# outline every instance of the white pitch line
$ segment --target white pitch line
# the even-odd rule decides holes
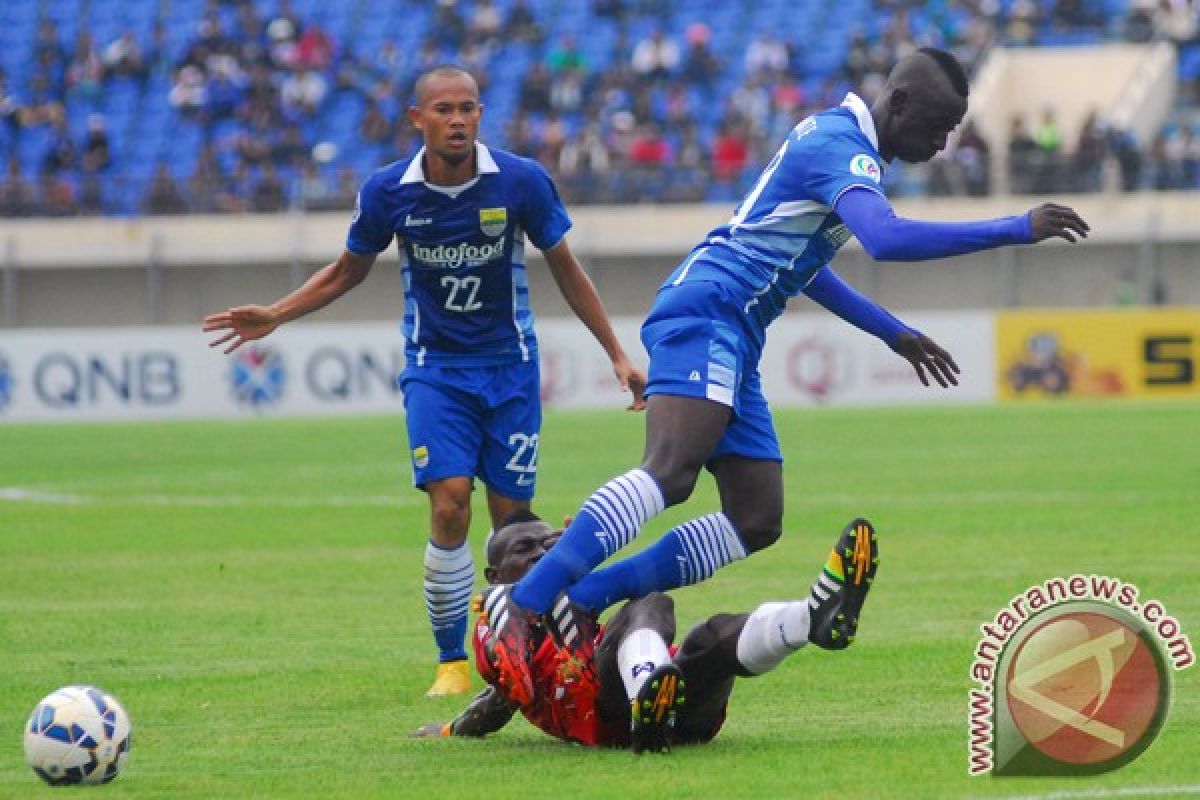
[[[72,505],[92,502],[91,499],[78,495],[49,492],[19,487],[0,487],[0,500],[68,505]]]
[[[1042,794],[977,796],[971,800],[1091,800],[1099,798],[1150,797],[1175,796],[1179,795],[1200,797],[1200,785],[1191,785],[1132,787],[1105,789],[1063,790]]]

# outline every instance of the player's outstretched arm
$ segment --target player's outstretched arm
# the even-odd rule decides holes
[[[499,730],[511,720],[518,708],[504,699],[494,687],[488,686],[477,695],[464,711],[451,722],[426,724],[414,731],[412,737],[431,738],[454,736],[480,737]]]
[[[601,345],[612,361],[614,372],[622,389],[632,392],[632,400],[628,410],[641,410],[646,406],[643,395],[646,383],[645,373],[631,362],[614,334],[602,302],[592,282],[564,239],[543,252],[548,266],[564,298],[572,309]]]
[[[959,369],[952,356],[931,339],[919,331],[908,326],[845,282],[831,267],[825,266],[818,271],[803,291],[805,295],[852,325],[879,338],[895,352],[908,360],[925,386],[930,386],[930,376],[943,388],[959,383],[956,376]]]
[[[361,282],[369,272],[376,258],[374,254],[358,254],[346,249],[339,258],[312,275],[303,285],[269,306],[249,305],[235,307],[204,317],[202,329],[206,332],[218,332],[220,337],[210,342],[210,348],[225,345],[224,352],[229,354],[246,342],[263,338],[285,323],[325,306]]]
[[[967,222],[928,222],[898,217],[889,202],[877,192],[853,187],[838,199],[835,210],[873,259],[883,261],[919,261],[958,255],[1010,245],[1030,244],[1054,237],[1074,242],[1087,237],[1090,227],[1073,209],[1053,204],[1043,204],[1022,215]]]

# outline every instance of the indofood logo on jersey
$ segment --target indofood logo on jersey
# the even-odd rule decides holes
[[[282,356],[272,348],[253,347],[239,354],[231,366],[231,380],[234,397],[238,404],[258,408],[277,404],[282,397],[286,386],[286,370]]]
[[[974,775],[989,773],[999,776],[1091,775],[1117,770],[1137,758],[1151,745],[1162,727],[1170,704],[1172,672],[1190,668],[1195,660],[1190,641],[1159,600],[1140,600],[1138,587],[1109,576],[1077,574],[1048,580],[1013,597],[991,622],[980,627],[982,633],[971,668],[971,679],[979,684],[969,695],[968,772]]]
[[[465,264],[479,264],[503,258],[506,237],[502,237],[491,244],[475,245],[468,242],[461,242],[456,245],[439,245],[432,247],[413,243],[413,257],[421,262],[439,267],[456,268]]]

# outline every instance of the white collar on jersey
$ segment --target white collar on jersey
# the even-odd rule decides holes
[[[477,140],[475,146],[476,153],[477,175],[496,173],[500,171],[498,166],[487,147]],[[401,179],[399,184],[408,184],[426,181],[422,165],[426,147],[422,146],[412,161]]]
[[[847,108],[853,112],[861,129],[876,150],[879,150],[879,143],[873,119],[868,108],[863,100],[852,92],[848,92],[840,106]]]

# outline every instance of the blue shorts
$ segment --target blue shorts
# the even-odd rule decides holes
[[[423,488],[428,482],[453,477],[478,477],[493,491],[510,499],[529,500],[534,495],[541,421],[540,379],[537,359],[524,363],[479,367],[407,367],[399,382],[403,391],[414,483]]]
[[[729,454],[759,460],[783,461],[782,454],[767,402],[762,392],[758,363],[761,353],[760,346],[744,327],[741,309],[727,300],[719,286],[705,281],[664,289],[641,330],[642,341],[650,357],[646,396],[658,394],[707,399],[733,408],[733,417],[709,460]]]

